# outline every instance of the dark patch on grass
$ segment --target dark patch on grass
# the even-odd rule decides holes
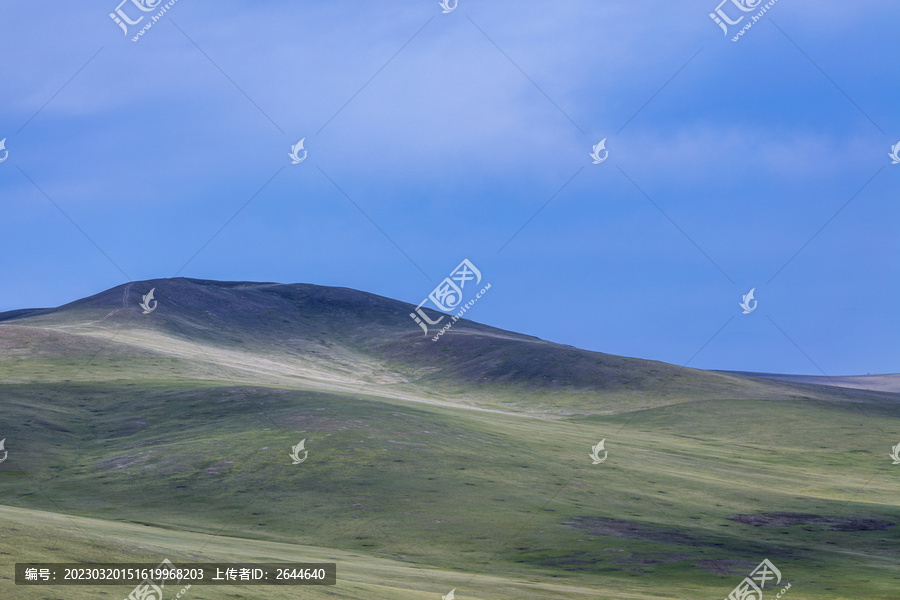
[[[649,525],[637,522],[600,517],[579,516],[570,521],[561,524],[571,527],[588,531],[592,534],[620,539],[627,539],[671,544],[700,545],[713,545],[708,542],[704,543],[699,539],[685,534],[675,529],[656,525]]]
[[[823,530],[848,532],[861,531],[880,531],[894,526],[893,522],[874,519],[844,517],[824,516],[808,513],[770,512],[752,515],[742,514],[734,515],[727,518],[733,521],[758,527],[788,527],[801,525],[805,526],[814,525],[824,526]]]

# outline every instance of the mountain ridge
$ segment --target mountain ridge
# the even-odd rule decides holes
[[[699,370],[661,362],[585,350],[461,319],[436,342],[422,333],[409,316],[415,305],[349,288],[267,282],[225,281],[176,278],[129,282],[55,308],[0,313],[0,333],[11,326],[34,327],[59,333],[115,339],[117,343],[193,363],[185,371],[217,367],[233,373],[235,382],[280,385],[298,384],[316,387],[364,385],[383,394],[457,401],[492,409],[517,409],[552,414],[605,414],[700,399],[762,399],[787,394],[802,395],[802,388],[789,383],[738,374]],[[146,315],[138,304],[154,288],[158,308]],[[109,368],[126,374],[129,365]],[[428,311],[435,319],[443,313]],[[245,379],[249,371],[256,379]]]

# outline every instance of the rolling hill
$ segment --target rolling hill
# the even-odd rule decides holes
[[[338,561],[338,586],[301,590],[308,598],[438,598],[455,587],[457,598],[723,598],[765,557],[780,567],[789,598],[897,598],[898,472],[887,453],[900,439],[900,394],[683,368],[658,362],[586,351],[462,320],[435,343],[410,320],[408,303],[344,288],[176,278],[129,283],[57,308],[0,312],[0,432],[10,456],[0,467],[0,565],[31,561],[130,561],[134,559],[283,561],[314,558]],[[193,587],[189,598],[287,598],[296,593],[282,588]],[[18,587],[3,579],[0,597],[37,599],[58,588]],[[66,598],[95,598],[98,591],[126,596],[128,589],[66,587]],[[309,460],[294,466],[287,453],[304,438]],[[609,459],[594,465],[588,454],[604,438]],[[146,315],[138,303],[153,288],[158,308]]]

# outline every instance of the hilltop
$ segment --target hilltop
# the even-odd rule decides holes
[[[458,599],[723,598],[764,558],[772,559],[792,586],[790,598],[893,600],[900,571],[895,561],[900,517],[895,469],[887,455],[900,430],[900,394],[690,369],[654,361],[586,351],[462,319],[435,343],[412,322],[410,304],[350,289],[300,284],[225,282],[178,278],[134,282],[55,308],[0,313],[0,433],[9,455],[0,468],[0,567],[27,561],[229,560],[233,561],[338,560],[338,586],[301,589],[306,598],[426,600],[456,589]],[[226,594],[272,600],[295,597],[296,590],[233,587]],[[3,598],[39,600],[45,588],[13,587],[1,581]],[[197,586],[189,592],[194,600],[219,600],[223,588]],[[96,588],[65,588],[69,600],[96,598]],[[309,460],[295,466],[288,451],[303,439]],[[152,288],[159,305],[147,315],[138,304]],[[588,453],[603,439],[608,459],[595,465]],[[123,598],[129,589],[103,588]]]
[[[538,411],[547,414],[606,414],[680,402],[714,398],[757,399],[796,393],[798,389],[773,380],[686,368],[660,362],[586,351],[462,319],[435,343],[417,327],[409,316],[415,307],[411,304],[351,289],[301,284],[230,282],[176,278],[128,283],[57,308],[0,312],[0,341],[15,349],[22,362],[56,363],[41,376],[43,381],[158,377],[161,373],[149,365],[165,366],[164,375],[258,384],[292,385],[314,389],[349,391],[362,385],[388,393],[504,410]],[[158,308],[147,316],[139,306],[142,295],[154,289]],[[29,355],[33,337],[40,339],[40,356]],[[91,360],[92,369],[80,369],[78,355]],[[62,368],[54,347],[76,371]],[[441,314],[428,310],[432,320]],[[8,378],[0,367],[0,381]]]

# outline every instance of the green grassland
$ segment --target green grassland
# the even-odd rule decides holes
[[[338,586],[301,588],[193,587],[186,598],[437,598],[456,587],[456,598],[723,598],[765,557],[775,563],[791,586],[784,599],[894,599],[898,598],[898,470],[887,454],[900,439],[900,395],[756,379],[582,351],[464,321],[434,344],[408,319],[409,305],[357,292],[312,286],[161,280],[140,285],[143,293],[156,285],[160,311],[143,316],[123,286],[60,309],[0,317],[0,432],[10,456],[0,469],[0,598],[71,599],[126,596],[127,587],[16,587],[11,580],[14,562],[69,561],[329,561],[338,562]],[[605,438],[609,459],[597,466],[589,458],[590,447]],[[292,465],[290,448],[305,437],[308,460]]]

